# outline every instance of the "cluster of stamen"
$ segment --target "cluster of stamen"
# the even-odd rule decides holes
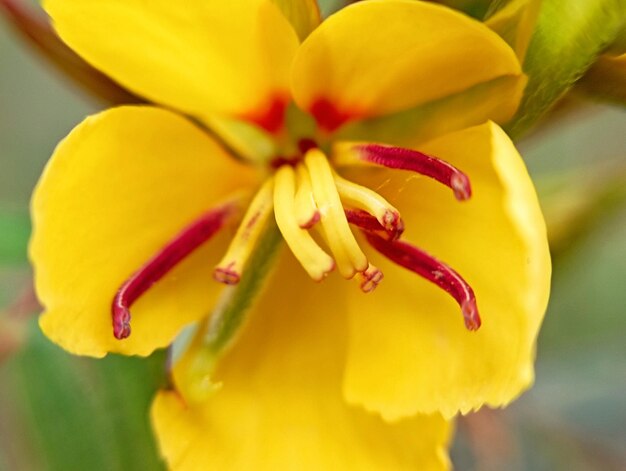
[[[398,210],[375,191],[347,180],[337,174],[322,151],[307,139],[300,144],[301,155],[296,159],[276,159],[273,166],[275,171],[263,184],[251,201],[225,254],[214,270],[215,281],[234,286],[239,282],[266,226],[273,217],[286,243],[297,260],[313,280],[321,281],[335,268],[345,279],[355,279],[363,293],[373,292],[384,277],[382,271],[370,263],[353,234],[350,225],[359,229],[373,248],[390,260],[432,282],[450,294],[458,302],[468,330],[476,330],[481,326],[473,289],[456,271],[425,252],[401,240],[404,224]],[[112,310],[115,338],[122,339],[130,335],[130,307],[136,299],[192,251],[211,237],[229,221],[235,212],[232,204],[218,207],[206,214],[183,231],[121,286],[113,301]],[[334,164],[342,166],[372,165],[411,171],[430,177],[450,188],[458,200],[467,200],[472,196],[469,178],[455,167],[437,158],[412,150],[375,144],[344,143],[335,147]]]

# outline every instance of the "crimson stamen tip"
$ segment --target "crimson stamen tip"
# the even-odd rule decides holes
[[[479,329],[481,325],[481,320],[475,299],[471,299],[462,303],[461,308],[465,323],[466,328],[471,331],[475,331]]]
[[[360,285],[361,290],[365,293],[370,293],[374,291],[377,287],[379,283],[383,280],[384,276],[383,272],[377,269],[370,272],[366,272],[362,273],[364,279]]]
[[[113,306],[113,334],[116,339],[121,340],[129,337],[131,332],[130,321],[131,317],[130,312],[125,306]]]
[[[466,175],[461,173],[458,173],[451,176],[450,184],[455,196],[458,201],[464,201],[470,199],[472,194],[471,185],[469,179]]]
[[[399,238],[404,231],[404,223],[399,213],[395,212],[396,211],[387,210],[383,217],[383,226],[385,230],[388,234],[391,240],[395,240]]]

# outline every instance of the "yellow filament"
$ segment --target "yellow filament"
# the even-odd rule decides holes
[[[299,226],[295,216],[295,194],[296,176],[293,168],[284,164],[275,174],[274,199],[274,211],[277,224],[289,248],[313,280],[321,281],[334,267],[334,260],[320,248],[308,232]]]
[[[244,268],[260,238],[264,227],[272,212],[273,206],[273,189],[274,183],[272,177],[264,183],[251,202],[238,229],[225,254],[214,270],[214,276],[216,280],[227,284],[235,284],[239,282]]]
[[[367,258],[361,250],[352,233],[347,222],[344,211],[333,177],[332,170],[324,154],[317,149],[312,149],[305,155],[305,163],[310,175],[313,195],[321,215],[321,224],[326,236],[327,241],[336,260],[341,275],[349,279],[353,277],[355,273],[365,271],[368,266]]]
[[[395,231],[401,223],[398,210],[376,192],[368,188],[349,181],[334,173],[334,181],[342,202],[349,206],[364,210],[374,216],[387,231]]]
[[[358,146],[364,143],[343,141],[334,144],[332,148],[333,165],[337,167],[354,166],[376,166],[373,163],[362,159],[361,153],[358,149]]]
[[[295,197],[295,214],[298,224],[302,228],[310,228],[319,220],[320,215],[314,199],[311,187],[311,183],[309,173],[304,165],[298,165],[296,168],[298,187]]]
[[[369,264],[368,268],[363,272],[357,274],[354,279],[359,283],[361,290],[365,293],[369,293],[375,290],[378,285],[382,280],[384,276],[382,271],[373,265]]]

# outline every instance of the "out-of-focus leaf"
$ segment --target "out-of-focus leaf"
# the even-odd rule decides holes
[[[26,250],[30,229],[30,222],[27,214],[4,211],[0,210],[0,264],[6,265],[9,264],[22,264],[26,262]]]
[[[517,138],[532,126],[581,76],[591,65],[602,51],[615,41],[626,20],[626,2],[622,0],[578,0],[574,2],[567,2],[560,0],[543,0],[536,26],[529,45],[524,64],[524,70],[529,76],[529,80],[522,103],[516,115],[506,128],[509,134]]]
[[[618,168],[585,168],[538,179],[536,181],[548,229],[551,250],[554,257],[561,257],[573,251],[582,240],[591,234],[612,216],[626,206],[626,167]]]
[[[143,103],[144,101],[119,85],[87,63],[63,43],[52,29],[41,13],[19,0],[0,0],[0,11],[22,36],[36,48],[41,54],[67,76],[71,78],[96,97],[102,99],[107,103],[116,104]]]
[[[521,63],[525,57],[532,34],[537,21],[542,0],[512,0],[497,11],[486,20],[485,24],[503,38],[514,50]]]
[[[547,356],[558,349],[568,348],[578,351],[588,348],[593,350],[601,347],[612,351],[614,361],[622,363],[626,360],[626,344],[623,340],[623,334],[626,323],[624,308],[626,304],[626,291],[623,286],[626,275],[626,211],[622,205],[621,211],[617,212],[612,218],[604,220],[604,224],[596,226],[596,230],[580,241],[575,248],[569,252],[568,256],[554,259],[554,274],[550,305],[540,337],[540,356]]]
[[[164,353],[158,353],[147,359],[110,356],[102,360],[73,357],[52,344],[42,336],[35,322],[31,322],[29,340],[23,350],[0,367],[0,404],[10,404],[10,413],[2,417],[3,425],[12,424],[7,431],[0,427],[0,462],[8,462],[8,469],[35,469],[43,471],[155,471],[163,468],[156,451],[148,419],[148,409],[153,395],[163,379]]]

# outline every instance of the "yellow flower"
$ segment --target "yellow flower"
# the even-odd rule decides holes
[[[443,7],[411,0],[366,1],[353,4],[321,23],[314,0],[190,0],[186,2],[123,0],[48,0],[43,3],[62,39],[85,59],[130,90],[161,106],[122,106],[87,118],[58,146],[36,190],[33,202],[34,233],[31,245],[38,294],[45,308],[40,326],[51,339],[75,354],[102,356],[109,352],[144,355],[171,344],[185,326],[199,321],[195,335],[176,359],[173,376],[177,391],[162,391],[151,412],[162,452],[173,469],[445,469],[450,417],[484,405],[503,406],[531,384],[535,340],[548,298],[550,265],[544,225],[531,181],[513,144],[493,121],[506,121],[516,110],[525,81],[514,52],[487,27]],[[287,245],[239,329],[237,319],[219,317],[235,297],[242,311],[249,299],[239,298],[241,286],[258,284],[252,275],[267,255],[261,250],[275,220]],[[256,190],[246,211],[240,211],[240,191]],[[237,233],[226,228],[239,221]]]

